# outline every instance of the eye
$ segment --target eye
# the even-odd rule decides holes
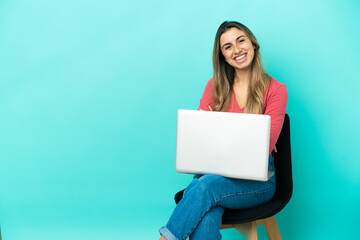
[[[230,49],[232,47],[230,46],[226,46],[225,49],[226,50]]]
[[[245,41],[246,40],[242,39],[238,41],[240,42],[240,43]]]

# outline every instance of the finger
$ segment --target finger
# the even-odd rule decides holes
[[[213,111],[210,105],[208,107],[210,111]]]

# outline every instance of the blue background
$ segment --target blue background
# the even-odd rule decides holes
[[[287,111],[291,118],[294,189],[293,198],[287,207],[276,216],[283,239],[360,239],[358,223],[360,195],[359,131],[360,47],[359,15],[360,5],[357,1],[201,1],[117,1],[113,0],[93,1],[76,0],[67,1],[1,0],[0,8],[0,222],[4,239],[127,239],[158,239],[157,229],[166,223],[175,205],[173,195],[189,183],[191,176],[174,172],[176,121],[177,108],[196,109],[205,86],[212,75],[211,55],[214,37],[218,26],[225,20],[241,21],[252,30],[260,43],[264,64],[271,75],[287,85],[289,97]],[[236,230],[224,230],[223,239],[237,238]],[[260,235],[264,238],[265,230],[259,226]]]

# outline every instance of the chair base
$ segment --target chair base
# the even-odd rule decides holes
[[[259,225],[264,225],[268,236],[270,240],[281,240],[281,236],[276,221],[275,216],[273,216],[268,218],[257,220],[252,221],[247,223],[237,224],[223,224],[220,229],[223,229],[234,228],[246,237],[247,240],[258,240],[257,228],[255,228]]]

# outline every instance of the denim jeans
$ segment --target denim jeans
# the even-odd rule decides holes
[[[222,217],[225,208],[234,209],[241,209],[253,207],[262,204],[271,200],[275,192],[276,186],[275,174],[266,182],[228,178],[216,175],[205,174],[207,175],[196,175],[187,188],[182,199],[175,208],[166,226],[160,228],[159,232],[168,240],[185,240],[189,235],[191,240],[214,240],[221,239],[220,229]],[[269,160],[269,170],[274,171],[274,159],[271,153]]]

